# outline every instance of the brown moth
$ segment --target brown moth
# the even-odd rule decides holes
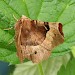
[[[20,20],[19,19],[15,25],[15,39],[17,51],[17,54],[21,62],[24,62],[22,61],[26,58],[30,60],[35,63],[38,63],[42,61],[43,60],[47,59],[50,55],[53,48],[64,42],[64,35],[62,31],[62,24],[58,22],[50,23],[52,22],[43,22],[35,20],[32,20],[26,17],[27,16],[22,16]]]

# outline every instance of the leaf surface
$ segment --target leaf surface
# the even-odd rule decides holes
[[[66,67],[62,65],[60,69],[61,70],[59,70],[57,75],[75,75],[75,58],[74,58],[70,61],[69,61]]]
[[[71,46],[75,45],[75,25],[74,27],[75,23],[75,1],[73,0],[38,0],[36,3],[36,0],[0,0],[0,60],[1,60],[12,63],[13,64],[19,63],[19,61],[16,55],[16,50],[14,42],[12,44],[11,42],[13,41],[14,35],[14,29],[6,30],[4,30],[12,27],[14,27],[14,25],[16,21],[14,18],[14,16],[18,19],[23,15],[24,15],[30,18],[35,20],[39,20],[47,22],[61,22],[63,24],[63,28],[64,36],[65,40],[64,43],[54,49],[51,56],[54,57],[54,56],[63,55],[71,50],[71,48],[70,50]],[[11,56],[11,60],[10,58]]]
[[[71,55],[67,54],[63,56],[61,56],[53,57],[47,60],[42,62],[42,66],[44,67],[42,67],[44,74],[45,75],[57,75],[57,73],[60,68],[62,64],[65,65],[67,64],[70,58],[70,56]],[[40,72],[38,65],[39,64],[35,64],[30,61],[28,62],[27,62],[23,64],[19,64],[15,65],[15,69],[14,69],[13,73],[12,73],[11,66],[10,67],[10,71],[11,69],[10,74],[11,72],[12,74],[13,75],[41,75]],[[65,61],[65,62],[64,63],[64,61]],[[42,75],[43,75],[43,74],[42,73]]]

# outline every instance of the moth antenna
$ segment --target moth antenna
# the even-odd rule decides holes
[[[9,28],[5,28],[2,30],[10,30],[14,28],[15,27],[11,27]]]
[[[8,43],[9,45],[13,43],[15,41],[14,37],[13,40]]]
[[[13,17],[17,22],[18,20],[13,13]]]

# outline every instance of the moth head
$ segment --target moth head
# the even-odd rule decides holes
[[[31,30],[31,19],[27,18],[26,16],[22,16],[20,20],[17,20],[19,21],[15,24],[18,25],[20,27],[21,25],[23,29],[27,30]]]

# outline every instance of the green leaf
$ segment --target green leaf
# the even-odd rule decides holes
[[[75,58],[74,58],[70,61],[69,61],[66,67],[62,65],[62,66],[58,72],[58,74],[56,75],[75,75]]]
[[[16,50],[14,42],[10,44],[9,43],[13,41],[14,35],[14,29],[8,30],[3,30],[6,29],[13,27],[14,27],[15,22],[16,22],[13,16],[14,16],[18,19],[23,15],[24,15],[30,18],[35,20],[39,20],[47,22],[61,22],[63,24],[63,28],[64,36],[65,40],[64,43],[54,49],[51,56],[52,57],[60,55],[64,55],[64,54],[69,52],[71,50],[70,48],[75,45],[75,25],[74,27],[75,23],[75,1],[73,0],[37,0],[39,1],[33,0],[0,0],[0,60],[12,63],[13,64],[19,63],[18,57],[16,55]],[[11,57],[12,59],[9,58]]]
[[[42,62],[42,65],[41,64],[35,64],[30,61],[22,64],[15,65],[15,69],[13,69],[11,68],[12,65],[10,65],[10,69],[11,71],[10,72],[11,75],[56,75],[62,64],[64,64],[66,66],[67,63],[67,64],[70,58],[70,55],[69,54],[67,54],[63,56],[54,57]],[[64,62],[65,61],[65,62]],[[11,69],[12,69],[12,70]],[[12,72],[13,71],[13,72]]]
[[[71,51],[74,57],[75,57],[75,46],[74,46],[70,49],[73,49]]]

